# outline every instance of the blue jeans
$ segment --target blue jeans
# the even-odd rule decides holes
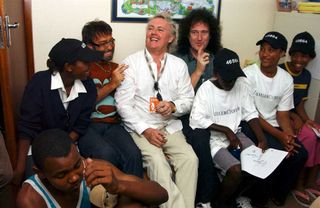
[[[127,174],[131,174],[137,176],[141,178],[143,177],[142,158],[140,151],[134,142],[130,134],[119,124],[97,123],[91,123],[88,128],[86,134],[78,140],[78,147],[81,155],[85,157],[89,157],[98,159],[102,159],[108,161]]]

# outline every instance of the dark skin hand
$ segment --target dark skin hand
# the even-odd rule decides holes
[[[105,164],[99,161],[94,161],[90,159],[86,159],[85,177],[86,181],[88,187],[93,187],[99,184],[103,184],[103,185],[108,191],[109,192],[113,194],[117,194],[119,192],[118,187],[119,187],[119,183],[117,177],[115,177],[112,166],[109,164]]]
[[[150,205],[158,205],[163,203],[168,200],[168,195],[165,189],[157,183],[153,181],[147,180],[142,179],[132,175],[125,174],[119,170],[110,163],[100,160],[93,160],[89,158],[85,160],[86,165],[85,172],[85,178],[88,186],[91,187],[95,186],[99,184],[103,185],[109,193],[113,194],[117,194],[121,197],[125,197],[135,201]]]
[[[289,153],[287,157],[290,157],[292,154],[297,153],[297,148],[298,150],[301,146],[295,143],[295,136],[291,134],[289,134],[276,128],[275,128],[266,121],[263,118],[259,117],[259,121],[261,126],[262,126],[263,130],[269,133],[278,139],[283,145],[286,151],[290,152]]]
[[[215,125],[214,123],[209,126],[209,130],[212,130],[224,133],[230,142],[228,149],[237,149],[239,146],[241,150],[242,149],[242,145],[239,139],[233,131],[229,128],[228,127],[216,124]]]
[[[290,112],[290,118],[292,122],[293,125],[292,125],[294,133],[297,135],[299,134],[304,124],[304,123],[300,117],[295,113],[294,112]]]
[[[248,122],[249,125],[253,131],[256,136],[258,141],[258,145],[257,146],[262,149],[263,153],[268,147],[267,142],[264,135],[261,127],[259,123],[259,119],[258,118],[254,118],[249,121]]]

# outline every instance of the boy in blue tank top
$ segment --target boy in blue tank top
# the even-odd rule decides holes
[[[127,175],[121,172],[110,163],[104,161],[88,159],[84,160],[80,155],[76,147],[66,132],[58,129],[51,129],[43,132],[36,137],[32,144],[32,156],[35,164],[33,168],[36,174],[25,181],[17,197],[17,206],[25,208],[31,207],[46,208],[68,208],[72,207],[83,208],[91,207],[90,199],[93,197],[89,196],[90,192],[90,188],[94,188],[97,185],[101,185],[108,190],[110,194],[118,195],[119,200],[117,206],[120,207],[130,204],[144,205],[158,205],[166,201],[168,198],[167,192],[158,183],[151,181],[143,180],[135,176]]]

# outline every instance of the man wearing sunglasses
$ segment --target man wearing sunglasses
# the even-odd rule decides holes
[[[161,208],[168,207],[194,208],[194,204],[197,180],[198,160],[190,145],[188,145],[182,132],[182,125],[178,117],[190,112],[193,100],[194,94],[187,68],[187,66],[183,60],[179,58],[167,53],[168,48],[175,38],[175,25],[169,18],[164,15],[159,14],[148,21],[146,35],[146,49],[131,55],[123,61],[129,66],[125,73],[125,79],[117,89],[115,96],[117,109],[124,122],[125,126],[142,152],[143,158],[143,163],[151,180],[155,180],[168,191],[169,197],[168,202],[160,205]],[[172,165],[175,172],[175,182],[173,182],[170,164]]]

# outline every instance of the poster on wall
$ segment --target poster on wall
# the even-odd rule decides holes
[[[182,18],[188,14],[192,10],[198,8],[205,8],[212,12],[219,19],[220,11],[220,0],[112,0],[112,22],[146,22],[148,18],[160,13],[166,12],[170,14],[172,19],[178,20]]]
[[[306,68],[310,71],[312,78],[315,79],[320,80],[320,40],[315,40],[316,44],[315,45],[316,57],[310,62]]]

